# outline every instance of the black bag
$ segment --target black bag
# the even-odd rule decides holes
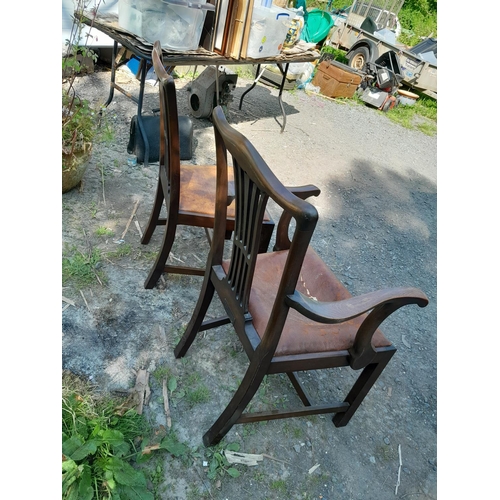
[[[149,146],[149,153],[148,162],[159,162],[160,126],[160,116],[156,115],[150,116],[141,115],[141,120],[145,130]],[[187,116],[179,116],[180,160],[190,160],[192,156],[193,128],[192,120]],[[137,123],[137,115],[131,119],[129,142],[127,148],[127,153],[137,155],[137,163],[143,163],[145,153],[144,142]]]

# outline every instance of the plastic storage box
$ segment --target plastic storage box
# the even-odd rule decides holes
[[[210,4],[206,4],[206,0],[201,0],[198,2],[189,2],[182,0],[154,0],[146,3],[143,8],[142,19],[142,36],[153,44],[158,39],[164,48],[181,51],[194,50],[199,47],[202,31],[207,10],[215,10],[215,6]]]
[[[349,98],[354,96],[354,94],[362,80],[361,76],[346,65],[332,61],[322,61],[319,65],[316,73],[312,81],[312,85],[320,87],[320,93],[329,97],[344,97]]]
[[[215,11],[215,5],[207,4],[205,0],[198,0],[194,2],[183,0],[119,0],[119,25],[151,43],[159,40],[163,48],[180,51],[196,50],[199,46],[207,10]]]
[[[291,21],[293,13],[286,9],[274,6],[270,7],[263,7],[255,4],[253,10],[246,57],[256,59],[277,55],[281,52]]]
[[[133,34],[140,36],[142,36],[142,21],[141,0],[119,0],[118,5],[118,22],[121,27]]]

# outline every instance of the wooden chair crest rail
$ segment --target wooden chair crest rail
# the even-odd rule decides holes
[[[166,225],[160,250],[145,282],[145,288],[150,289],[154,287],[163,273],[183,274],[204,276],[205,268],[171,265],[166,264],[174,242],[178,224],[205,228],[207,235],[210,239],[207,229],[214,228],[216,175],[216,165],[180,164],[180,141],[176,92],[174,79],[166,72],[163,63],[161,44],[157,42],[153,45],[152,58],[154,69],[159,81],[160,119],[160,150],[158,183],[153,207],[141,241],[142,244],[148,244],[157,226]],[[261,245],[258,250],[266,253],[274,230],[274,223],[266,211],[263,216]],[[229,203],[225,225],[226,235],[228,239],[234,228],[234,203]],[[160,217],[164,201],[166,208],[166,217]],[[226,201],[231,202],[233,197],[229,196]]]
[[[289,190],[275,176],[258,152],[246,138],[227,123],[222,109],[218,106],[214,109],[212,118],[215,128],[217,172],[216,217],[213,237],[200,297],[184,334],[175,349],[175,356],[179,358],[184,356],[199,332],[231,322],[249,358],[249,366],[234,396],[216,421],[203,437],[206,447],[218,443],[235,424],[316,414],[334,413],[333,422],[338,428],[347,424],[393,355],[397,350],[379,329],[379,325],[392,313],[404,305],[413,304],[424,307],[429,303],[426,295],[417,288],[398,288],[381,290],[353,297],[309,245],[318,219],[317,209],[304,198],[320,195],[319,189],[311,185]],[[297,371],[317,370],[346,366],[360,372],[344,400],[325,404],[314,404],[297,375]],[[249,413],[243,413],[267,374],[286,373],[303,404],[300,408]],[[258,254],[262,215],[270,198],[284,210],[278,224],[274,252]],[[232,240],[230,261],[223,260],[228,184],[227,151],[231,154],[234,171],[236,219]],[[205,315],[216,291],[224,307],[228,317],[204,321]]]

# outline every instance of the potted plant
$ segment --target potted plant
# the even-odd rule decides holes
[[[76,0],[75,10],[70,38],[66,41],[67,49],[62,60],[62,76],[63,80],[62,93],[62,192],[64,193],[76,187],[81,181],[88,165],[88,160],[91,154],[93,140],[95,136],[97,124],[96,120],[97,114],[88,101],[78,96],[74,86],[76,76],[93,64],[97,59],[97,55],[87,45],[88,34],[82,44],[84,23],[82,21],[83,12],[90,0]]]

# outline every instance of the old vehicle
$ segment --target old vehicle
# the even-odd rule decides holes
[[[360,71],[365,71],[367,63],[373,62],[386,52],[393,51],[397,54],[403,79],[401,83],[405,86],[437,99],[437,40],[433,38],[428,38],[414,47],[409,48],[397,42],[397,32],[398,26],[397,15],[405,0],[376,0],[361,2],[354,0],[353,4],[343,14],[339,12],[335,20],[334,27],[325,44],[346,50],[350,67]]]

